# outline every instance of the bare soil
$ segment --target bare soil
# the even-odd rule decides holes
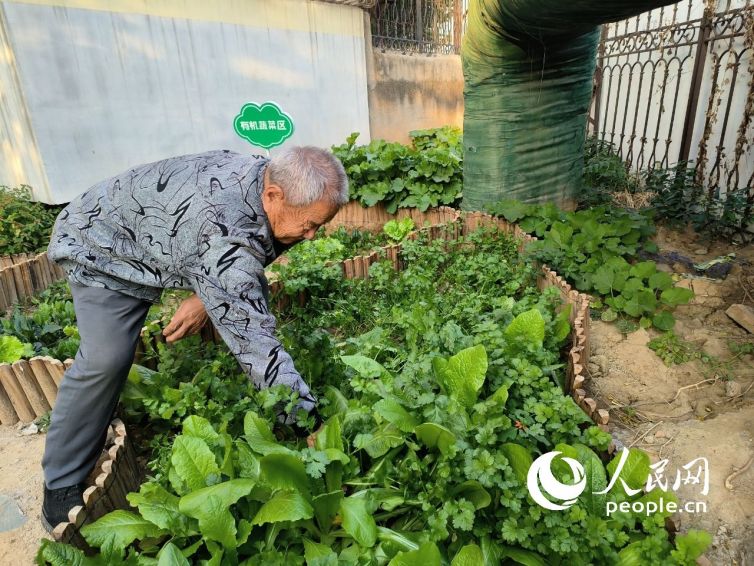
[[[661,230],[656,241],[663,252],[676,251],[699,263],[735,251],[738,262],[725,280],[689,279],[697,296],[690,304],[677,308],[675,334],[692,344],[692,349],[709,355],[707,362],[696,360],[668,367],[646,344],[661,332],[641,330],[625,335],[613,324],[592,320],[592,354],[589,370],[588,388],[599,403],[609,406],[611,415],[610,430],[619,445],[636,446],[648,452],[653,462],[668,460],[664,475],[672,484],[678,469],[700,457],[706,457],[709,463],[709,494],[702,496],[700,485],[681,485],[677,492],[680,502],[701,501],[707,504],[706,512],[680,512],[673,518],[682,532],[692,528],[708,530],[714,537],[712,547],[706,554],[707,563],[718,565],[754,565],[754,395],[754,358],[750,355],[736,355],[731,352],[731,344],[754,343],[754,337],[724,314],[728,306],[738,302],[754,307],[754,245],[743,248],[721,243],[712,245],[698,241],[694,235]],[[683,272],[676,264],[674,271]]]
[[[26,522],[18,528],[0,533],[0,566],[25,566],[34,564],[34,558],[42,538],[51,538],[42,526],[40,519],[42,501],[43,481],[41,462],[44,446],[45,436],[41,434],[21,437],[15,427],[0,426],[0,494],[7,496],[16,503],[26,518]]]

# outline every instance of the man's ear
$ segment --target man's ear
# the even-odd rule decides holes
[[[278,185],[270,184],[265,187],[264,192],[264,196],[272,202],[281,203],[285,202],[285,196],[283,191]]]

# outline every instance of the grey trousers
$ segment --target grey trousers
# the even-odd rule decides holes
[[[151,303],[119,292],[97,287],[87,287],[71,282],[70,284],[81,342],[73,364],[65,373],[52,414],[42,463],[46,485],[50,490],[82,483],[94,467],[103,447],[107,429],[132,363],[139,335]]]

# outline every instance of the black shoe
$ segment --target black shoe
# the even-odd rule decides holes
[[[44,491],[44,497],[41,520],[44,527],[50,534],[59,523],[68,522],[68,512],[73,508],[83,504],[83,493],[85,489],[84,483],[72,486],[56,489],[48,489],[45,484]]]

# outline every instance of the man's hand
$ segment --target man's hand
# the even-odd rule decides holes
[[[197,295],[193,295],[182,302],[170,322],[162,332],[165,337],[167,342],[171,343],[181,339],[186,336],[198,333],[208,320],[208,316],[203,304]]]

